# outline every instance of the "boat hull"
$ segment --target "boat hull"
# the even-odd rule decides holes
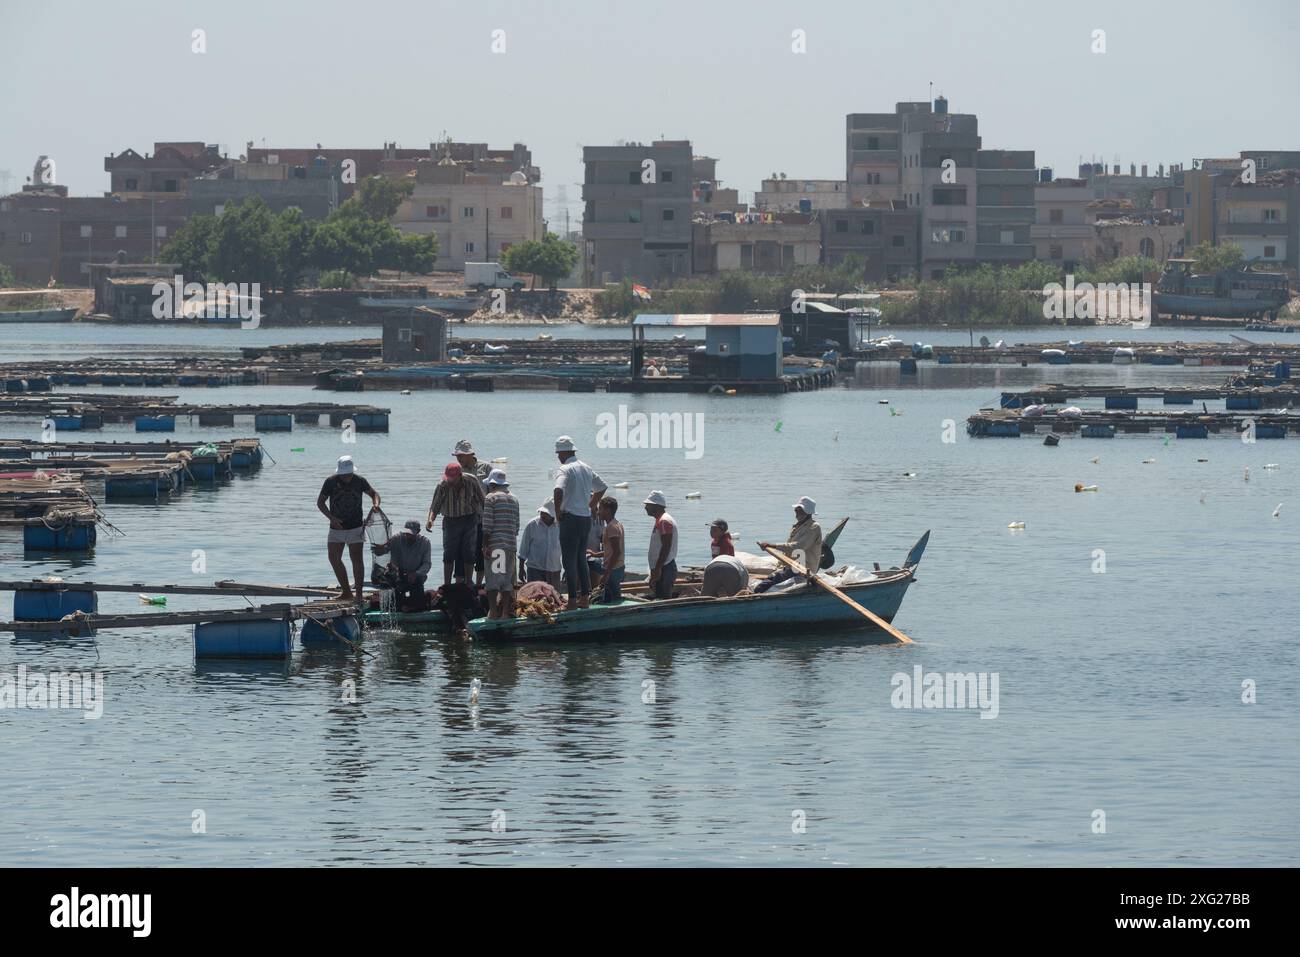
[[[52,322],[72,322],[77,312],[76,308],[61,309],[0,311],[0,323],[11,323],[18,324]]]
[[[657,639],[678,641],[746,638],[784,634],[851,630],[863,632],[864,639],[890,643],[896,640],[839,599],[810,584],[775,594],[746,594],[728,598],[687,598],[650,602],[633,602],[558,613],[552,619],[534,618],[471,621],[469,627],[475,639],[488,642],[549,642],[574,640],[588,642]],[[883,619],[892,622],[913,579],[909,571],[898,571],[869,582],[848,586],[841,590]]]

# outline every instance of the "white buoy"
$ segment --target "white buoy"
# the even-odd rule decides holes
[[[624,490],[629,488],[629,483],[625,482],[621,482],[616,484],[612,487],[616,489]]]
[[[1007,525],[1008,529],[1025,529],[1025,522],[1020,521],[1018,522],[1012,522]]]
[[[1093,457],[1090,461],[1094,464],[1098,464],[1099,462],[1099,456],[1095,457]]]
[[[702,493],[697,491],[695,492],[687,493],[685,497],[688,499],[698,499],[702,497]]]
[[[481,680],[477,677],[472,679],[470,688],[469,703],[471,707],[477,706],[481,687]]]
[[[1279,503],[1276,509],[1272,512],[1272,517],[1276,519],[1280,517],[1280,513],[1283,503]]]

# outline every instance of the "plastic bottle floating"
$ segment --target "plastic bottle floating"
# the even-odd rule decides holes
[[[1244,471],[1244,480],[1248,482],[1250,479],[1250,470],[1247,466]]]
[[[296,453],[305,452],[305,447],[298,447],[296,448],[291,448],[290,451]]]
[[[469,703],[471,707],[477,706],[479,698],[479,694],[481,689],[481,680],[477,677],[471,680],[469,699]]]
[[[623,490],[629,489],[629,483],[625,482],[620,482],[614,484],[613,488]]]
[[[1100,488],[1096,485],[1088,485],[1086,486],[1081,483],[1076,483],[1073,490],[1077,493],[1086,492],[1097,492]]]
[[[490,464],[505,464],[509,461],[508,457],[501,457],[490,460]]]
[[[1199,463],[1207,463],[1209,460],[1206,458],[1198,458],[1197,461]]]
[[[1025,528],[1025,522],[1021,521],[1013,522],[1008,524],[1007,528],[1014,530],[1021,530]]]
[[[1095,457],[1094,457],[1090,460],[1092,464],[1098,464],[1100,460],[1099,456]]]
[[[1266,470],[1276,470],[1280,467],[1278,463],[1267,463],[1262,467]]]
[[[919,473],[915,472],[904,472],[903,477],[909,478],[913,478],[917,477]]]
[[[686,499],[699,499],[703,496],[701,492],[695,491],[697,492],[691,492],[686,494]]]
[[[151,596],[143,594],[139,594],[139,599],[141,603],[150,605],[165,606],[167,603],[167,598],[164,596]]]
[[[880,399],[877,404],[884,405],[890,405],[890,399]]]
[[[890,406],[890,413],[891,417],[896,416],[900,416],[903,414],[902,410],[895,408],[897,407]]]
[[[1275,519],[1279,518],[1283,503],[1279,503],[1275,510],[1273,511],[1272,516]]]
[[[1150,458],[1142,460],[1142,464],[1153,464],[1157,461],[1153,458]]]
[[[402,395],[411,395],[412,391],[409,389],[404,389],[399,393]]]

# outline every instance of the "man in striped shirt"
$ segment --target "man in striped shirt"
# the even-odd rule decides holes
[[[428,514],[426,529],[431,531],[438,515],[443,515],[443,550],[444,586],[450,584],[453,572],[461,583],[466,582],[473,570],[478,527],[485,497],[482,485],[476,476],[463,474],[459,463],[453,462],[446,466],[443,477],[435,490]]]
[[[510,493],[505,473],[498,468],[490,472],[487,482],[490,491],[485,500],[482,513],[483,551],[489,618],[514,618],[514,603],[516,548],[520,520],[518,499]]]

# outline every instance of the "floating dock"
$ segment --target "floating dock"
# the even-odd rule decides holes
[[[1153,412],[1093,411],[1066,415],[1050,411],[1040,415],[1027,416],[1014,409],[984,409],[967,419],[967,433],[975,437],[1017,437],[1036,434],[1077,435],[1084,438],[1112,438],[1119,434],[1172,434],[1181,439],[1206,438],[1212,435],[1226,434],[1236,437],[1252,430],[1256,439],[1284,439],[1288,433],[1300,435],[1300,415],[1258,414],[1252,415],[1228,412]]]
[[[1028,390],[1002,393],[1000,399],[1001,408],[1017,409],[1035,405],[1064,405],[1079,399],[1101,399],[1107,409],[1137,409],[1143,400],[1167,406],[1190,405],[1197,402],[1224,401],[1228,410],[1256,410],[1270,408],[1290,408],[1300,405],[1300,383],[1295,385],[1275,386],[1237,387],[1231,385],[1186,387],[1151,386],[1143,387],[1090,385],[1047,385]]]
[[[260,404],[235,405],[179,404],[174,396],[139,396],[98,393],[85,394],[39,393],[0,397],[0,416],[40,417],[53,423],[56,432],[97,430],[107,422],[133,422],[138,432],[173,432],[179,418],[206,428],[233,428],[237,417],[251,418],[255,431],[292,431],[294,424],[317,424],[325,417],[334,428],[351,421],[357,432],[388,432],[390,409],[367,405],[345,405],[336,403]]]

